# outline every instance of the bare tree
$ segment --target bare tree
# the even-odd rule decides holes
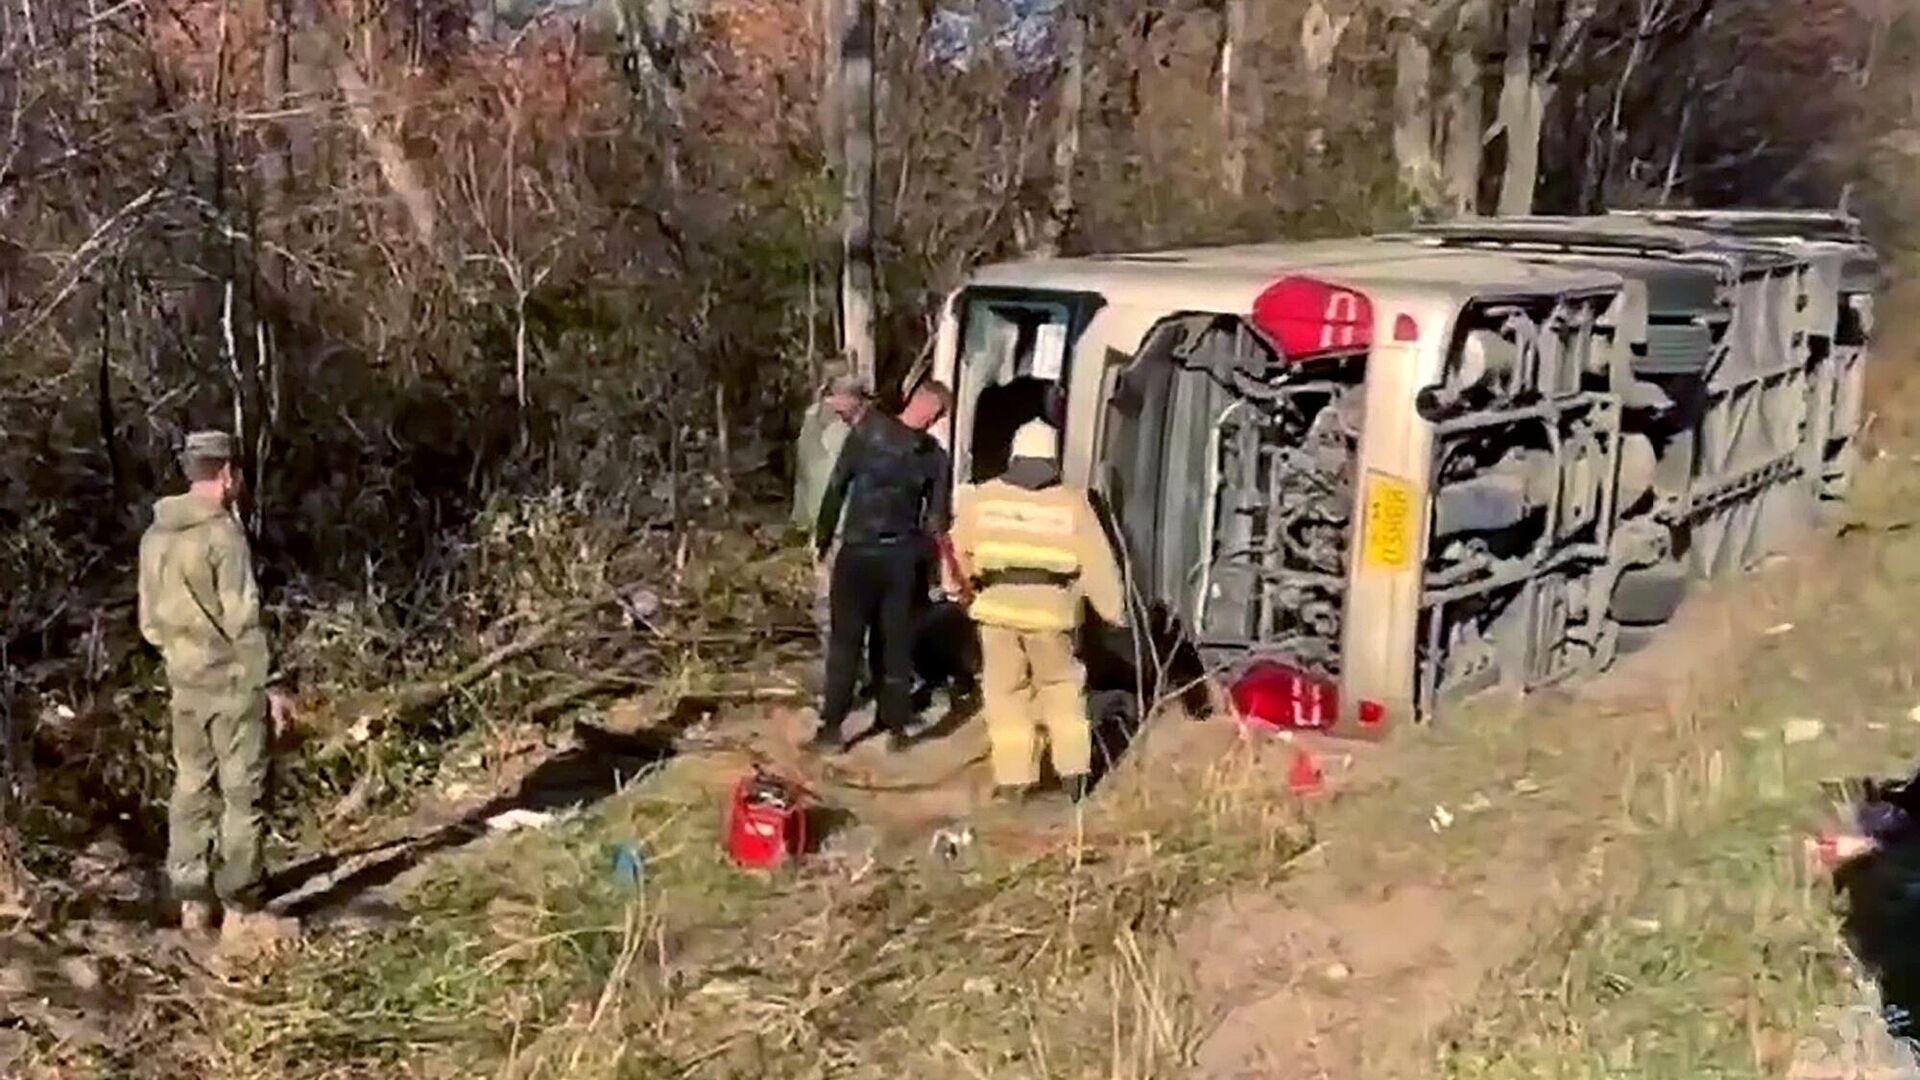
[[[842,178],[842,347],[860,373],[871,379],[877,375],[874,226],[875,213],[874,190],[876,123],[875,94],[875,57],[877,49],[876,0],[853,0],[853,16],[846,28],[840,52],[841,88],[845,108],[843,124],[844,142]]]
[[[1661,48],[1685,40],[1711,20],[1715,0],[1633,0],[1631,36],[1627,55],[1613,86],[1609,105],[1603,117],[1596,119],[1596,130],[1588,145],[1587,166],[1583,174],[1581,205],[1592,211],[1601,208],[1606,198],[1606,187],[1614,172],[1621,148],[1627,140],[1627,98],[1642,70]]]
[[[1459,7],[1450,44],[1450,67],[1447,95],[1444,183],[1448,207],[1456,216],[1477,214],[1485,137],[1484,101],[1482,56],[1491,15],[1490,0],[1464,0]]]
[[[1538,181],[1541,126],[1545,101],[1544,86],[1533,77],[1533,46],[1535,26],[1535,0],[1508,0],[1505,21],[1505,49],[1496,129],[1505,132],[1505,162],[1498,202],[1498,212],[1506,217],[1530,213]]]
[[[1061,16],[1064,39],[1061,48],[1061,66],[1054,122],[1053,171],[1048,213],[1037,248],[1038,253],[1047,256],[1058,255],[1064,237],[1072,225],[1075,207],[1074,181],[1079,162],[1089,26],[1084,0],[1065,0]]]
[[[669,191],[678,195],[682,185],[685,126],[684,102],[685,76],[682,63],[689,35],[689,17],[680,0],[615,0],[612,6],[621,40],[623,68],[633,93],[643,102],[643,111],[661,140],[664,176]]]
[[[1598,14],[1599,0],[1568,0],[1560,12],[1557,26],[1542,26],[1540,0],[1510,0],[1506,6],[1506,43],[1497,121],[1491,136],[1505,135],[1506,155],[1497,211],[1504,216],[1523,215],[1532,211],[1541,173],[1542,126],[1562,73],[1580,54]],[[1543,31],[1553,31],[1550,47],[1542,51],[1538,45]]]
[[[260,125],[262,144],[260,179],[264,217],[276,231],[285,223],[292,168],[290,145],[282,113],[287,108],[291,62],[292,14],[290,0],[261,0],[265,13],[266,38],[261,74],[262,105],[273,117]],[[276,255],[269,252],[262,259],[269,264],[266,276],[283,292],[288,286],[289,276]]]
[[[814,15],[818,21],[821,46],[819,65],[819,125],[826,163],[830,171],[839,169],[845,146],[844,125],[846,106],[842,99],[844,74],[842,56],[846,31],[848,0],[818,0]]]
[[[1309,124],[1305,140],[1309,155],[1316,159],[1324,155],[1326,148],[1325,114],[1330,92],[1334,61],[1342,38],[1354,16],[1350,13],[1332,14],[1325,0],[1309,0],[1300,23],[1301,78],[1303,83]]]
[[[1217,124],[1222,152],[1222,185],[1229,195],[1239,197],[1245,194],[1247,174],[1246,122],[1240,113],[1247,107],[1243,56],[1248,44],[1249,16],[1247,0],[1221,0],[1221,18],[1215,65],[1217,70]]]
[[[355,39],[342,33],[337,25],[322,33],[317,29],[306,38],[314,54],[328,56],[333,78],[344,100],[349,120],[371,154],[387,187],[404,207],[418,242],[425,251],[437,251],[439,209],[428,182],[380,112],[378,95],[363,71],[363,63],[341,48],[339,41]]]
[[[1406,0],[1396,13],[1396,26],[1393,34],[1394,68],[1393,150],[1403,189],[1417,201],[1427,206],[1435,202],[1441,174],[1435,146],[1436,126],[1432,91],[1433,67],[1430,20],[1434,13],[1426,0]]]

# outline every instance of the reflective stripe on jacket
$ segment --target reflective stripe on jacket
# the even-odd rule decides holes
[[[953,546],[968,575],[983,583],[968,612],[977,623],[1031,632],[1068,632],[1078,627],[1081,603],[1085,599],[1107,622],[1120,623],[1124,614],[1124,593],[1117,561],[1084,490],[1055,485],[1031,490],[997,480],[962,488],[956,495]],[[1038,572],[1033,576],[1057,578],[1050,584],[1019,572]]]

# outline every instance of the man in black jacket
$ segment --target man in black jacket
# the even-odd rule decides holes
[[[818,557],[824,560],[840,535],[829,587],[830,624],[820,728],[811,742],[814,749],[839,750],[846,746],[841,728],[852,706],[858,665],[870,635],[878,635],[879,669],[871,674],[877,697],[877,729],[886,731],[891,750],[905,746],[912,713],[912,657],[916,591],[923,588],[922,567],[936,552],[947,558],[944,542],[949,523],[948,457],[927,431],[949,411],[952,393],[942,384],[929,381],[914,391],[897,417],[870,409],[850,433],[824,493],[815,533]]]

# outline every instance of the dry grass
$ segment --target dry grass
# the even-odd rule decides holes
[[[765,882],[733,872],[718,854],[718,789],[711,761],[679,759],[579,820],[449,857],[413,888],[407,923],[323,942],[247,1006],[225,1010],[217,1041],[238,1075],[801,1076],[1185,1076],[1211,1021],[1170,941],[1210,896],[1286,878],[1314,832],[1275,792],[1275,755],[1248,746],[1173,783],[1136,783],[1108,797],[1089,820],[1047,831],[1007,823],[987,829],[976,865],[836,855],[785,881]],[[1773,1074],[1852,986],[1824,895],[1798,865],[1798,838],[1822,808],[1815,780],[1852,771],[1890,771],[1916,692],[1905,614],[1920,594],[1920,539],[1865,530],[1842,549],[1858,572],[1837,586],[1793,571],[1750,584],[1766,598],[1725,616],[1750,620],[1792,611],[1795,630],[1767,638],[1731,672],[1674,681],[1654,699],[1485,702],[1452,728],[1414,738],[1367,792],[1314,814],[1327,842],[1304,873],[1324,884],[1432,877],[1462,886],[1562,875],[1578,883],[1535,927],[1540,945],[1452,1029],[1443,1072],[1454,1077]],[[1887,461],[1862,491],[1858,513],[1879,522],[1920,490]],[[634,893],[607,873],[608,846],[634,839],[649,853],[647,885]],[[1831,732],[1817,743],[1786,748],[1777,736],[1786,718],[1822,717]],[[1483,792],[1493,803],[1435,836],[1424,819],[1436,803],[1461,808]],[[1548,853],[1516,877],[1489,866],[1515,850]],[[1522,798],[1508,793],[1521,777],[1544,789]]]
[[[732,871],[720,858],[716,790],[700,761],[678,761],[578,820],[445,859],[408,897],[418,908],[405,924],[328,940],[282,973],[261,998],[227,1011],[219,1039],[229,1060],[251,1063],[241,1075],[749,1076],[1016,1075],[1170,1076],[1198,1034],[1158,949],[1173,918],[1210,890],[1276,873],[1304,843],[1298,825],[1264,793],[1261,773],[1215,769],[1203,812],[1176,823],[1137,804],[1102,807],[1099,837],[1076,821],[1045,837],[1017,824],[989,830],[982,858],[964,866],[828,857],[790,880],[768,882]],[[637,892],[608,873],[608,846],[627,839],[648,852],[647,883]]]
[[[1685,752],[1620,790],[1615,831],[1632,837],[1607,864],[1607,881],[1581,918],[1565,926],[1553,942],[1508,972],[1511,989],[1477,1008],[1455,1027],[1441,1074],[1461,1080],[1609,1077],[1920,1076],[1879,1025],[1877,994],[1841,941],[1839,905],[1827,881],[1807,867],[1801,841],[1837,811],[1822,794],[1822,781],[1907,774],[1914,768],[1920,634],[1911,617],[1920,601],[1920,538],[1909,532],[1920,483],[1911,455],[1920,433],[1910,349],[1885,349],[1872,396],[1881,455],[1865,470],[1848,515],[1855,531],[1808,572],[1791,630],[1768,635],[1739,668],[1736,692],[1699,710]],[[1888,342],[1920,341],[1907,293],[1889,303]],[[1812,743],[1786,745],[1781,725],[1793,718],[1819,719],[1827,732]],[[1842,1059],[1854,1064],[1838,1073],[1816,1071]]]
[[[1303,815],[1277,790],[1284,756],[1248,745],[1185,772],[1139,767],[1083,819],[1049,826],[989,821],[975,861],[949,867],[921,853],[838,851],[779,881],[746,877],[723,863],[717,835],[724,780],[736,758],[692,754],[666,764],[590,810],[534,834],[490,839],[436,859],[400,886],[401,920],[323,934],[258,989],[213,994],[187,983],[138,1035],[168,1049],[148,1062],[43,1042],[25,1076],[412,1077],[1187,1077],[1229,1001],[1200,986],[1179,932],[1213,916],[1209,900],[1234,892],[1360,897],[1411,881],[1438,888],[1501,934],[1442,988],[1471,1006],[1448,1017],[1433,1074],[1468,1080],[1528,1077],[1778,1075],[1800,1052],[1795,1041],[1833,1028],[1826,1009],[1858,1000],[1858,977],[1838,945],[1829,899],[1798,863],[1798,837],[1822,816],[1821,778],[1902,770],[1912,740],[1920,536],[1903,528],[1920,493],[1910,369],[1883,366],[1877,434],[1890,452],[1868,468],[1851,511],[1860,527],[1826,554],[1843,575],[1802,563],[1743,582],[1682,649],[1702,670],[1669,670],[1588,694],[1481,703],[1446,728],[1400,739],[1361,792]],[[310,621],[303,645],[311,664],[371,695],[465,665],[585,592],[610,604],[552,645],[461,690],[427,729],[397,725],[305,779],[320,803],[383,769],[391,792],[446,783],[458,766],[497,774],[519,745],[547,734],[525,711],[565,682],[644,653],[660,684],[649,704],[773,672],[741,628],[781,619],[805,572],[764,542],[729,549],[661,534],[624,547],[562,498],[500,509],[437,589],[460,600],[438,645],[415,640],[368,613],[394,611],[393,598],[371,596]],[[636,890],[610,873],[610,848],[622,842],[646,852],[647,880]],[[617,596],[638,586],[658,594],[661,613],[640,626],[622,622]],[[374,798],[326,834],[379,829],[393,807]],[[1823,739],[1786,747],[1777,735],[1790,717],[1823,719]],[[351,727],[351,689],[329,696],[326,736]],[[1427,818],[1436,804],[1453,808],[1456,824],[1435,832]],[[1271,942],[1231,942],[1248,968]],[[1416,1042],[1428,1032],[1411,1022],[1379,1040]]]
[[[1778,1076],[1800,1055],[1799,1038],[1825,1034],[1827,1010],[1855,999],[1858,976],[1840,944],[1830,889],[1805,866],[1800,843],[1826,814],[1820,780],[1904,773],[1912,767],[1915,648],[1920,639],[1908,622],[1920,589],[1920,541],[1902,538],[1848,547],[1849,586],[1762,646],[1743,668],[1740,693],[1700,718],[1687,754],[1620,790],[1610,833],[1631,838],[1607,860],[1607,881],[1581,919],[1563,929],[1552,944],[1509,972],[1514,989],[1476,1010],[1457,1030],[1445,1074],[1453,1077]],[[1781,726],[1792,718],[1820,718],[1828,734],[1811,744],[1786,745]]]
[[[1171,1077],[1188,1075],[1221,1005],[1199,994],[1175,938],[1222,893],[1285,886],[1364,890],[1394,880],[1431,880],[1468,892],[1495,884],[1540,891],[1553,878],[1552,899],[1510,911],[1526,925],[1515,954],[1450,1026],[1437,1073],[1455,1077],[1773,1075],[1855,990],[1825,896],[1797,864],[1799,835],[1822,811],[1816,781],[1833,774],[1896,771],[1916,689],[1907,616],[1920,592],[1920,537],[1877,529],[1901,519],[1920,487],[1898,454],[1872,466],[1853,512],[1868,526],[1844,542],[1845,579],[1790,569],[1740,586],[1757,596],[1705,631],[1750,643],[1758,620],[1796,622],[1723,670],[1668,678],[1656,692],[1481,704],[1449,728],[1405,739],[1365,792],[1302,817],[1277,790],[1278,754],[1252,746],[1178,776],[1144,768],[1082,820],[1051,827],[989,822],[976,861],[947,867],[920,854],[840,852],[774,882],[739,874],[721,860],[718,830],[725,761],[696,755],[677,758],[593,809],[538,833],[486,841],[437,860],[404,887],[405,920],[321,937],[259,991],[208,1006],[188,1039],[197,1072],[223,1077],[440,1076],[560,1077],[755,1076]],[[609,873],[610,846],[624,841],[647,852],[647,880],[637,891]],[[1821,717],[1830,734],[1813,744],[1784,747],[1776,736],[1788,717]],[[1425,819],[1437,803],[1454,808],[1458,823],[1435,835]],[[706,657],[691,648],[676,671],[698,684]]]

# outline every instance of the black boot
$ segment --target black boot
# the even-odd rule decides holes
[[[886,737],[886,748],[891,753],[900,753],[905,751],[913,745],[913,737],[905,730],[895,728],[888,731]]]
[[[822,725],[814,734],[805,746],[808,751],[818,753],[839,754],[847,749],[847,742],[837,727]]]
[[[977,681],[970,677],[956,677],[949,685],[949,698],[956,705],[976,706],[979,702],[979,690]]]

